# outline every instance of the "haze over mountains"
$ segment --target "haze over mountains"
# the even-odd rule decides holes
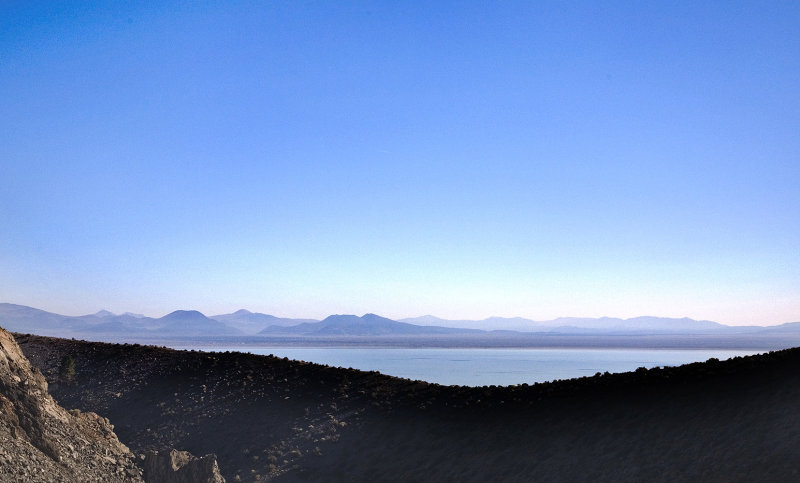
[[[569,317],[559,318],[547,321],[535,321],[519,317],[511,318],[493,317],[480,320],[448,320],[429,315],[419,317],[400,319],[401,322],[422,325],[435,325],[445,327],[451,327],[499,330],[506,330],[526,332],[544,331],[573,332],[580,328],[583,333],[587,330],[610,331],[663,331],[671,332],[690,331],[711,331],[733,327],[705,320],[696,320],[688,318],[639,317],[626,319],[605,317],[599,318],[575,318]]]
[[[414,318],[392,320],[372,313],[360,317],[353,315],[332,315],[322,320],[283,318],[267,314],[255,313],[242,309],[233,313],[207,316],[196,310],[178,310],[157,319],[133,313],[115,314],[106,310],[82,316],[68,316],[47,312],[36,308],[0,302],[0,325],[12,331],[45,335],[74,337],[111,336],[197,337],[352,336],[427,336],[466,335],[475,336],[505,333],[577,334],[588,335],[619,334],[649,335],[668,334],[763,334],[800,333],[800,323],[789,323],[776,326],[728,326],[711,321],[682,318],[639,317],[626,319],[614,318],[562,318],[546,321],[535,321],[523,318],[504,318],[496,317],[479,320],[447,320],[430,315]]]
[[[368,335],[372,336],[387,335],[450,334],[483,332],[474,329],[439,327],[435,326],[417,325],[405,322],[396,321],[373,314],[366,314],[361,317],[353,315],[332,315],[319,322],[309,322],[287,327],[269,326],[258,333],[262,335],[277,334],[320,335]]]
[[[294,326],[299,324],[317,322],[315,319],[302,319],[282,318],[271,315],[260,313],[255,313],[242,309],[230,314],[224,314],[211,316],[212,319],[219,321],[228,326],[247,334],[256,334],[267,327],[274,326],[283,327],[290,326]]]

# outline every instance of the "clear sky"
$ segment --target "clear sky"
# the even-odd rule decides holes
[[[685,316],[731,324],[770,324],[800,320],[800,2],[294,2],[12,2],[0,2],[0,300],[76,315],[105,309],[159,316],[176,309],[196,309],[210,315],[244,308],[281,316],[322,317],[332,313],[377,313],[394,319],[431,313],[446,318],[596,316]]]

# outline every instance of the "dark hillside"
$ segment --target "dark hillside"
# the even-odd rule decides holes
[[[63,406],[96,412],[111,419],[121,440],[137,453],[149,449],[184,448],[196,454],[217,453],[222,473],[231,481],[296,481],[677,481],[778,481],[797,480],[800,467],[800,350],[792,349],[751,357],[542,384],[487,388],[445,387],[363,372],[245,354],[184,352],[154,347],[96,343],[20,335],[16,337],[26,356],[49,377],[53,394]],[[65,354],[75,358],[75,376],[70,384],[56,384],[58,363]]]
[[[143,483],[141,472],[136,465],[136,456],[118,440],[109,421],[96,414],[77,411],[68,411],[56,403],[48,392],[47,384],[44,377],[25,357],[10,333],[0,327],[0,482],[44,483],[63,482]]]

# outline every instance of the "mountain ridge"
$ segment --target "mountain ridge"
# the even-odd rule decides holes
[[[260,335],[279,334],[312,335],[367,335],[371,336],[390,335],[446,334],[472,332],[468,329],[450,328],[431,326],[423,326],[392,320],[372,313],[368,313],[360,317],[348,314],[338,314],[329,316],[321,321],[313,323],[305,323],[294,326],[286,327],[270,326],[259,332]]]
[[[80,336],[91,337],[101,336],[190,337],[279,336],[342,336],[435,335],[519,333],[529,336],[537,334],[613,335],[767,334],[800,333],[800,321],[770,326],[730,326],[707,320],[643,316],[624,319],[609,317],[591,318],[565,317],[544,321],[536,321],[520,317],[491,317],[480,320],[449,320],[430,315],[395,320],[374,314],[366,314],[362,317],[344,314],[334,314],[322,320],[285,318],[241,309],[233,313],[208,316],[197,310],[176,310],[159,318],[147,317],[127,312],[118,316],[106,310],[84,316],[66,316],[23,305],[0,303],[0,323],[17,332],[66,337]]]
[[[219,321],[229,327],[235,328],[245,334],[254,335],[268,327],[273,325],[280,326],[289,326],[309,322],[318,322],[314,319],[299,319],[278,317],[273,315],[260,313],[255,313],[245,309],[240,309],[235,312],[228,314],[213,315],[209,318]]]
[[[551,331],[565,326],[572,330],[577,329],[627,330],[638,331],[649,330],[666,331],[695,330],[710,330],[736,327],[705,320],[697,320],[686,317],[678,318],[647,316],[641,316],[624,319],[615,317],[599,317],[595,318],[581,317],[562,317],[550,320],[538,321],[521,317],[490,317],[483,319],[461,319],[449,320],[430,315],[417,317],[397,319],[402,322],[437,325],[447,327],[482,328],[484,330],[508,330],[524,332]]]

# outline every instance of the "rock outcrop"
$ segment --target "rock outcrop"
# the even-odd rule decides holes
[[[220,473],[215,456],[211,454],[198,458],[185,451],[173,450],[166,452],[151,451],[146,453],[143,462],[144,476],[147,482],[170,483],[225,483],[225,480]]]
[[[68,411],[58,405],[48,392],[46,380],[40,372],[33,368],[10,333],[0,327],[0,481],[51,482],[142,482],[141,471],[136,465],[134,455],[118,440],[109,421],[93,413],[82,413],[76,410]]]

